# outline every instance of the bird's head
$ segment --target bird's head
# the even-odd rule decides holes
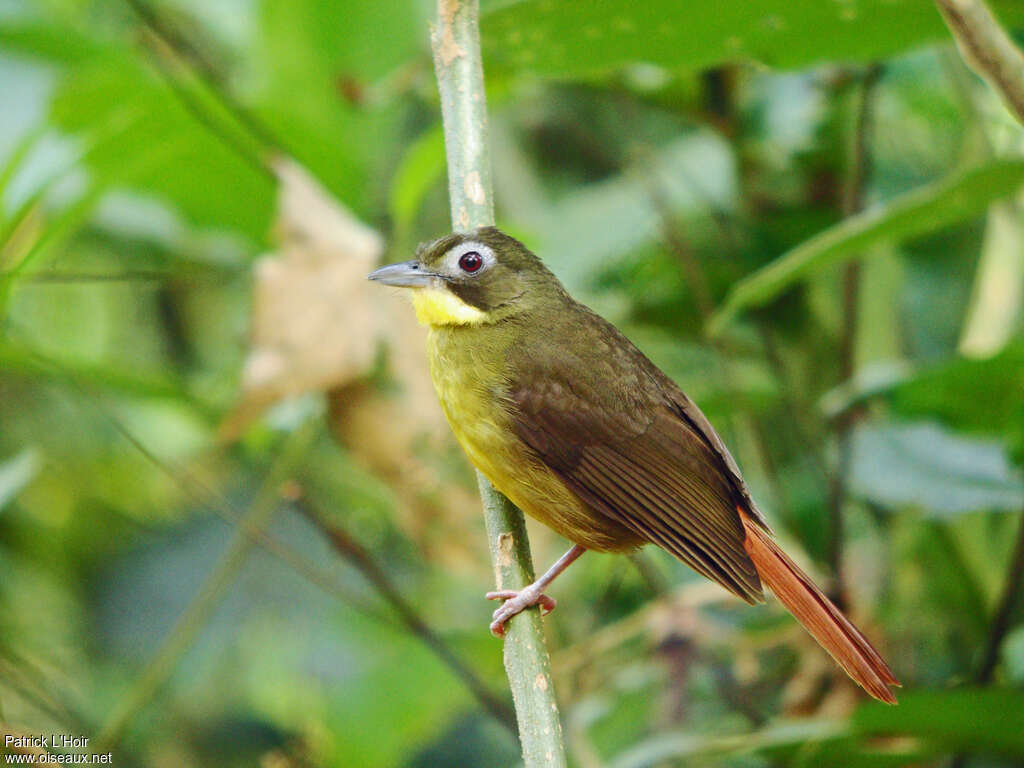
[[[560,284],[536,256],[521,243],[493,227],[483,227],[470,232],[451,234],[419,248],[414,259],[382,267],[369,275],[369,279],[388,285],[410,289],[419,321],[429,326],[474,325],[494,323],[528,311],[540,300],[562,291]]]

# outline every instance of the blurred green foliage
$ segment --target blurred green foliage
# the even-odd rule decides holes
[[[547,623],[570,754],[578,766],[940,765],[956,754],[985,767],[1024,764],[1024,599],[1010,612],[991,687],[976,685],[1024,507],[1023,131],[959,61],[929,0],[569,3],[485,1],[483,25],[499,223],[532,246],[575,293],[619,325],[699,403],[724,434],[783,540],[829,574],[829,494],[841,483],[843,595],[907,687],[896,710],[863,703],[776,606],[749,610],[705,587],[681,565],[653,551],[638,561],[589,554],[558,585],[559,610]],[[450,512],[421,518],[353,442],[331,439],[320,393],[281,404],[233,446],[219,442],[216,428],[238,398],[257,258],[280,245],[277,185],[266,161],[281,152],[297,159],[344,205],[383,234],[393,257],[447,230],[444,155],[426,34],[433,7],[422,0],[334,3],[323,0],[162,0],[152,6],[161,29],[117,0],[5,0],[0,10],[0,350],[0,722],[8,730],[99,735],[152,667],[178,619],[198,597],[300,424],[317,430],[287,476],[341,521],[459,658],[504,697],[499,644],[486,634],[488,568],[481,520]],[[145,766],[514,766],[517,743],[426,644],[401,624],[362,575],[299,512],[304,500],[285,484],[266,531],[287,553],[253,545],[170,664],[168,680],[127,713],[114,764]],[[452,490],[473,488],[466,461],[452,448],[410,448]],[[857,186],[852,156],[867,65],[881,66],[864,135],[869,173]],[[399,350],[386,347],[360,385],[394,398],[410,396],[389,371]],[[564,543],[534,527],[535,560],[549,561]],[[1024,29],[1020,2],[991,0],[1010,29]],[[376,333],[358,317],[328,333]]]

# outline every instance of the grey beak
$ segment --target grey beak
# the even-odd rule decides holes
[[[432,285],[437,278],[437,275],[428,271],[416,260],[412,260],[382,267],[368,275],[368,279],[387,285],[398,287],[426,287]]]

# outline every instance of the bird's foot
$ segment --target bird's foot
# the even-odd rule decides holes
[[[488,592],[485,597],[489,600],[502,600],[506,601],[493,613],[493,620],[490,626],[491,633],[497,637],[503,637],[505,633],[505,625],[507,621],[524,610],[537,605],[541,607],[542,615],[546,615],[555,609],[557,601],[542,592],[542,588],[534,584],[520,590],[505,590]]]

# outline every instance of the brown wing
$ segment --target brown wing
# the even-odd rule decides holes
[[[549,343],[518,351],[512,370],[518,372],[509,389],[514,427],[517,434],[591,509],[635,531],[639,536],[668,550],[702,574],[750,602],[762,600],[760,579],[744,545],[745,533],[736,505],[748,506],[749,497],[733,461],[703,415],[682,392],[612,326],[583,308],[572,310],[582,312],[578,323],[571,323],[573,336],[554,350]]]

